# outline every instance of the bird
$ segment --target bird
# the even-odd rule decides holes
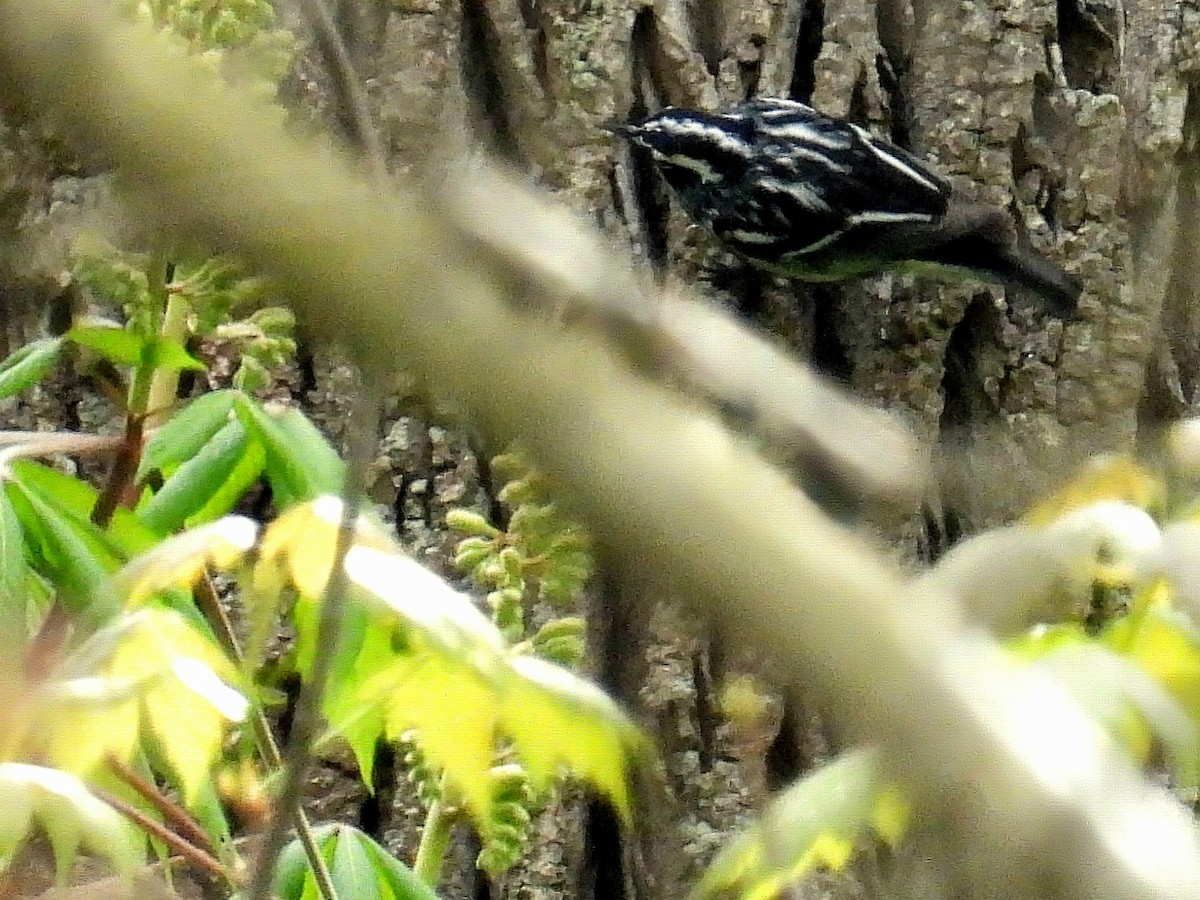
[[[691,218],[707,227],[725,245],[754,265],[802,281],[842,281],[893,271],[923,273],[949,271],[1036,292],[1057,315],[1070,316],[1082,291],[1081,279],[1024,245],[1007,210],[969,199],[928,163],[860,126],[789,99],[761,98],[712,112],[671,106],[632,124],[613,129],[645,152]]]

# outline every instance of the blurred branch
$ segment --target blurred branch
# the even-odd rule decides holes
[[[338,102],[339,114],[342,126],[367,163],[371,175],[382,184],[386,182],[388,171],[382,141],[371,117],[365,90],[354,68],[348,51],[338,31],[328,4],[322,0],[301,0],[301,6],[320,52],[325,61]]]
[[[450,186],[451,202],[408,186],[389,196],[351,176],[345,162],[295,144],[263,107],[220,84],[167,46],[83,0],[0,0],[0,70],[46,108],[54,108],[75,137],[119,164],[132,201],[145,217],[190,239],[238,251],[281,280],[313,332],[337,337],[378,373],[404,361],[498,442],[517,438],[575,497],[593,529],[626,563],[670,579],[685,596],[745,640],[775,652],[785,680],[811,688],[849,735],[877,740],[921,807],[944,817],[961,856],[962,896],[1186,898],[1200,883],[1198,836],[1185,810],[1139,776],[1053,681],[1009,665],[995,643],[965,628],[956,610],[936,589],[916,589],[869,548],[828,521],[784,477],[689,400],[628,370],[628,358],[590,332],[563,331],[505,301],[525,291],[620,322],[649,322],[658,314],[708,367],[738,368],[742,346],[716,361],[691,336],[683,306],[642,297],[631,275],[571,217],[481,168]],[[635,327],[619,338],[655,359]],[[766,408],[775,382],[746,386]],[[836,445],[836,428],[821,439]]]

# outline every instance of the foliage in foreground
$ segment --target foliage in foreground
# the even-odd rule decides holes
[[[1173,459],[1163,473],[1126,457],[1099,458],[1015,525],[977,535],[954,549],[923,578],[998,629],[1014,666],[1025,667],[1067,693],[1105,729],[1110,740],[1138,764],[1165,773],[1181,798],[1194,803],[1200,780],[1200,625],[1200,502],[1189,460],[1196,458],[1198,428],[1190,422],[1175,430]],[[698,900],[735,897],[744,900],[767,900],[782,893],[787,885],[819,869],[842,870],[865,841],[876,840],[893,847],[902,840],[915,812],[899,787],[889,782],[877,754],[868,747],[846,753],[779,794],[756,824],[728,842],[692,894]]]
[[[403,743],[430,810],[415,872],[353,829],[326,830],[289,848],[274,874],[280,896],[431,896],[450,824],[469,814],[483,840],[479,866],[498,874],[523,853],[531,815],[568,770],[584,778],[628,816],[627,766],[645,751],[642,738],[606,696],[564,667],[582,655],[581,622],[558,614],[527,635],[524,606],[540,596],[567,610],[590,566],[585,542],[513,476],[511,524],[504,533],[463,510],[455,522],[485,544],[460,551],[465,568],[493,589],[491,620],[464,596],[407,557],[372,516],[361,515],[343,562],[335,555],[345,466],[314,426],[294,408],[258,400],[295,356],[291,313],[268,303],[272,287],[227,258],[177,259],[168,247],[127,252],[88,236],[79,243],[72,275],[101,308],[63,335],[32,342],[0,364],[0,399],[33,389],[68,360],[86,368],[124,411],[125,430],[115,437],[64,434],[12,435],[0,457],[0,626],[10,662],[0,686],[7,701],[0,713],[0,867],[38,830],[49,838],[63,879],[81,846],[126,872],[143,859],[148,838],[155,853],[179,852],[235,891],[247,869],[235,850],[236,817],[261,825],[281,759],[266,718],[282,672],[308,679],[322,656],[333,664],[320,704],[328,727],[315,749],[347,743],[369,788],[378,741]],[[291,59],[291,36],[274,29],[272,7],[262,0],[213,4],[171,0],[125,5],[214,70],[253,89],[272,92]],[[332,645],[319,624],[334,566],[343,566],[350,582],[340,639]],[[48,467],[33,458],[102,454],[111,471],[99,488],[65,467]],[[278,517],[265,528],[231,513],[253,492],[266,490]],[[284,623],[296,633],[293,645],[269,663],[267,647]],[[221,597],[236,594],[242,628],[232,629]],[[211,387],[206,393],[185,387],[189,380]]]
[[[196,430],[196,416],[181,415],[156,432],[145,458],[171,460],[200,432],[211,436],[189,459],[206,459],[205,449],[232,422],[247,429],[242,451],[262,463],[258,474],[292,505],[257,539],[257,525],[236,515],[210,520],[214,496],[225,484],[208,466],[179,465],[157,492],[146,491],[134,510],[121,510],[104,529],[88,519],[100,495],[84,482],[29,461],[11,462],[0,498],[0,524],[8,524],[9,583],[43,589],[9,594],[4,619],[10,636],[33,622],[40,630],[25,642],[25,678],[8,685],[23,701],[5,707],[4,783],[16,814],[0,831],[0,858],[9,859],[37,821],[52,838],[64,872],[81,841],[125,870],[138,855],[128,827],[89,794],[89,788],[119,795],[148,818],[159,818],[166,807],[129,789],[159,779],[178,788],[182,805],[219,856],[231,833],[211,773],[256,754],[248,733],[237,730],[260,695],[254,681],[281,614],[296,627],[295,669],[306,677],[322,645],[316,622],[332,567],[341,507],[336,497],[304,499],[341,478],[340,463],[328,448],[313,453],[314,432],[291,412],[273,415],[242,395],[210,395],[230,402],[204,406],[222,410],[226,426]],[[629,811],[625,760],[642,745],[636,731],[603,694],[566,670],[530,654],[531,644],[513,646],[469,600],[403,554],[375,521],[363,516],[345,558],[351,600],[324,705],[332,739],[348,740],[369,778],[376,740],[415,740],[443,790],[472,814],[500,869],[516,860],[524,836],[513,832],[513,781],[530,801],[548,792],[563,766],[585,776],[624,812]],[[238,577],[249,630],[240,658],[220,643],[195,603],[222,569]],[[74,638],[47,634],[56,618],[51,594],[82,624]],[[146,520],[194,526],[163,540]],[[159,499],[174,493],[188,502],[168,503]],[[51,786],[59,805],[46,806]]]

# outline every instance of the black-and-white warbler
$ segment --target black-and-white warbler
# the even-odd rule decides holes
[[[673,107],[616,131],[649,152],[652,161],[692,217],[707,226],[725,244],[750,261],[787,276],[816,281],[856,278],[888,270],[957,269],[1014,287],[1031,289],[1049,300],[1060,314],[1071,310],[1081,291],[1081,281],[1054,263],[1020,245],[1013,220],[1005,210],[966,199],[924,161],[859,127],[791,100],[760,99],[712,113]]]

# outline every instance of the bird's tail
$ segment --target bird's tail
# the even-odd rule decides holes
[[[1069,318],[1074,312],[1083,286],[1081,280],[1052,261],[1032,251],[1016,246],[998,248],[991,260],[989,268],[1007,287],[1034,291],[1047,302],[1052,313],[1061,318]]]
[[[1082,289],[1082,282],[1057,264],[1021,244],[1011,215],[1005,210],[970,201],[953,202],[946,215],[923,232],[912,228],[911,246],[905,250],[913,258],[983,272],[1019,292],[1032,292],[1044,299],[1052,313],[1061,318],[1068,318],[1073,314]]]

